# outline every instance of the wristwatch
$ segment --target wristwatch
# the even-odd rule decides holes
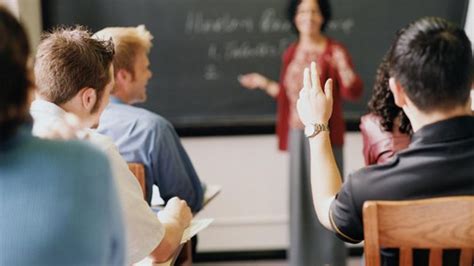
[[[305,136],[309,138],[315,137],[317,135],[322,131],[329,131],[329,126],[324,124],[314,123],[316,124],[310,125],[306,125],[304,131]]]

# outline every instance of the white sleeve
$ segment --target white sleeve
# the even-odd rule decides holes
[[[127,164],[118,151],[115,145],[107,147],[106,152],[111,163],[113,173],[122,207],[126,231],[127,251],[127,255],[129,263],[135,263],[145,258],[156,248],[163,238],[165,233],[165,229],[146,202],[143,197],[143,193],[139,184],[133,174],[129,169]]]

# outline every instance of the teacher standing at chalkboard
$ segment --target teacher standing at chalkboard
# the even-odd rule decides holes
[[[239,79],[242,86],[251,89],[261,89],[271,96],[277,99],[278,105],[277,130],[280,151],[290,149],[290,242],[289,257],[291,265],[345,265],[346,254],[345,245],[320,225],[314,211],[311,190],[309,167],[309,148],[307,137],[311,137],[316,132],[311,128],[304,130],[304,126],[299,119],[296,109],[296,102],[302,86],[302,75],[303,71],[312,61],[316,61],[321,80],[326,80],[330,78],[334,81],[334,101],[333,114],[329,124],[331,140],[339,170],[343,172],[343,147],[345,127],[342,109],[342,100],[355,100],[361,95],[363,86],[360,78],[354,71],[350,56],[343,45],[325,36],[323,32],[331,16],[329,0],[291,0],[288,10],[290,20],[298,33],[298,40],[287,48],[283,56],[282,70],[279,83],[257,73],[252,73],[244,75]]]

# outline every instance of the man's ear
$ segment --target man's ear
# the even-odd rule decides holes
[[[81,89],[81,96],[82,106],[90,113],[93,109],[96,104],[97,100],[97,93],[95,89],[88,87]]]
[[[402,108],[407,104],[406,97],[407,97],[405,93],[404,89],[401,85],[395,78],[391,77],[390,76],[389,82],[389,86],[392,93],[394,97],[395,104],[399,107]]]
[[[116,75],[115,78],[115,82],[121,84],[130,82],[132,80],[132,76],[130,72],[124,69],[119,69],[121,70],[118,70]]]

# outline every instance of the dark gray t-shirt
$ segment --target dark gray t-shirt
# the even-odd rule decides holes
[[[332,204],[330,210],[330,220],[337,236],[345,241],[355,243],[363,240],[362,206],[366,200],[399,200],[418,199],[447,196],[464,195],[474,195],[474,116],[462,116],[428,125],[418,130],[413,136],[411,143],[407,149],[400,152],[385,164],[370,166],[355,172],[347,178]],[[395,250],[383,250],[382,255],[383,265],[390,265],[398,263],[398,256]],[[424,256],[415,254],[415,264],[420,266],[416,261]]]

